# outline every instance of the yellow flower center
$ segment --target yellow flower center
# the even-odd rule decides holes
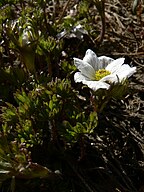
[[[111,74],[111,72],[104,69],[100,69],[96,71],[95,75],[95,79],[98,81],[104,77]]]

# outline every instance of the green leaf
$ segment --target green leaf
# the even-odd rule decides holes
[[[50,100],[49,104],[49,108],[51,109],[52,112],[53,106],[53,100]]]

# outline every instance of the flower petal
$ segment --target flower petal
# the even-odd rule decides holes
[[[105,82],[112,83],[118,83],[119,82],[119,78],[117,74],[115,73],[113,74],[108,75],[104,77],[99,81]]]
[[[89,64],[93,67],[95,71],[99,69],[99,68],[98,64],[99,66],[98,58],[94,52],[92,50],[88,49],[86,52],[85,57],[84,56],[83,61],[87,62]]]
[[[121,58],[117,59],[111,62],[105,69],[111,72],[112,73],[113,73],[119,70],[119,69],[122,65],[124,62],[125,58]]]
[[[90,80],[88,78],[83,75],[79,72],[76,72],[74,75],[74,80],[76,83],[79,82],[83,82],[85,80]]]
[[[109,89],[110,85],[104,82],[98,81],[88,81],[84,80],[83,83],[84,84],[86,85],[93,90],[96,91],[99,89]]]
[[[95,71],[93,67],[88,63],[80,59],[76,58],[74,58],[74,63],[77,68],[82,74],[83,75],[89,78],[90,80],[94,80],[95,78]]]
[[[120,82],[124,79],[128,78],[133,75],[136,71],[136,67],[131,67],[127,64],[123,64],[125,65],[122,65],[116,73],[118,77]]]
[[[114,62],[114,59],[106,56],[100,56],[99,58],[98,56],[99,64],[99,69],[106,68],[107,64],[108,66],[113,60]]]
[[[132,75],[136,72],[136,67],[131,67],[127,64],[125,64],[121,66],[116,72],[111,74],[104,77],[99,81],[102,81],[111,83],[115,83],[122,82],[122,80],[123,80],[130,77]]]

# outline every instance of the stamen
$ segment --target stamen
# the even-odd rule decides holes
[[[96,71],[95,75],[95,79],[98,81],[104,77],[111,74],[111,72],[104,69],[98,69],[100,70]]]

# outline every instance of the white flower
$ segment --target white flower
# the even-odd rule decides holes
[[[29,38],[29,34],[28,31],[24,30],[22,36],[22,46],[24,46],[30,44]]]
[[[86,35],[84,34],[88,35],[88,33],[83,27],[80,23],[79,25],[78,25],[74,27],[72,33],[73,31],[74,36],[75,36],[79,39],[83,39],[83,35]]]
[[[88,33],[83,27],[81,24],[78,25],[72,28],[70,32],[69,32],[65,29],[63,30],[65,31],[63,31],[57,35],[57,38],[60,39],[64,37],[64,36],[72,38],[73,37],[75,37],[79,39],[83,39],[84,35],[88,35]]]
[[[103,56],[97,57],[95,53],[91,50],[89,48],[86,52],[85,56],[83,59],[83,60],[76,58],[74,58],[74,63],[77,68],[80,72],[76,72],[74,76],[75,83],[76,82],[81,82],[86,85],[90,88],[95,91],[101,88],[102,89],[109,89],[111,84],[121,83],[124,80],[128,78],[136,72],[136,67],[131,67],[127,64],[124,64],[124,58],[120,58],[115,60],[109,57]]]

